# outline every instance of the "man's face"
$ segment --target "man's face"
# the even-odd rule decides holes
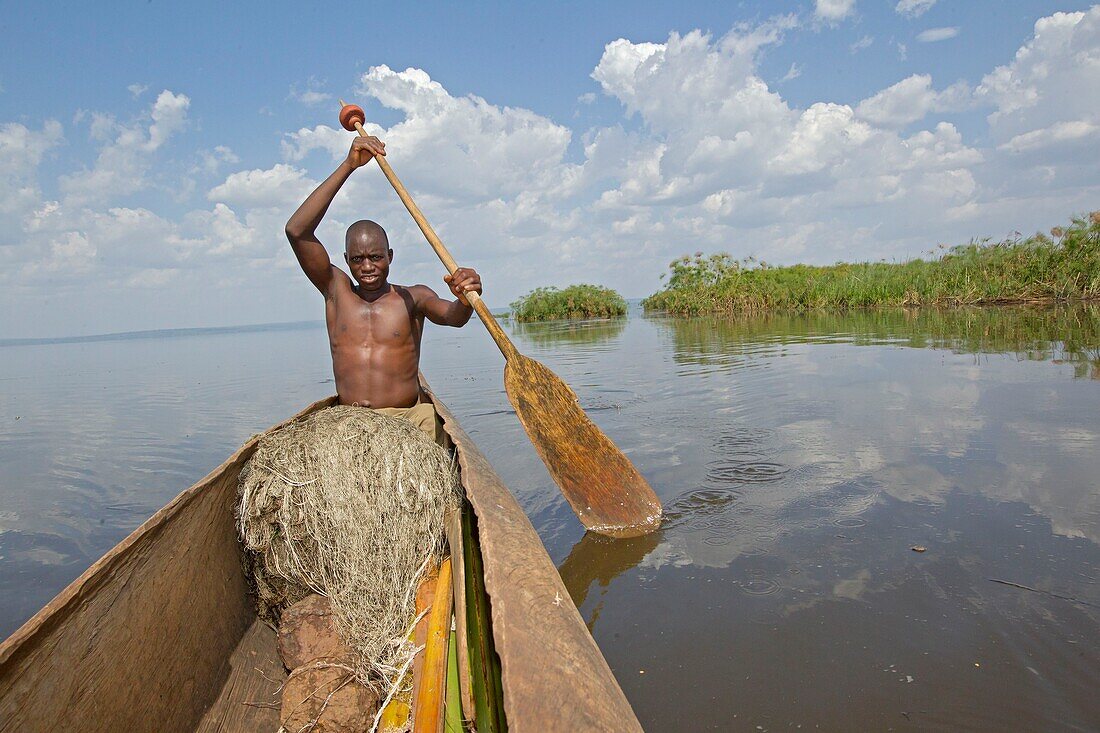
[[[345,257],[354,278],[364,290],[371,291],[385,287],[387,283],[388,273],[393,254],[391,250],[387,248],[387,243],[376,238],[368,239],[364,238],[348,243]]]

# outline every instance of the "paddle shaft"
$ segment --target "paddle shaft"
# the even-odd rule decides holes
[[[454,273],[458,265],[418,207],[384,156],[375,155],[375,160],[435,252],[450,274]],[[506,360],[515,356],[518,352],[477,292],[470,291],[464,294],[467,299],[487,329]],[[368,134],[360,123],[356,122],[355,127],[359,135],[368,138]]]

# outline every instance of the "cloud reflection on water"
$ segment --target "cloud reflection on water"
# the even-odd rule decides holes
[[[952,490],[982,494],[997,502],[1021,502],[1051,520],[1055,533],[1100,541],[1100,498],[1088,476],[1100,475],[1100,454],[1094,416],[1078,409],[1095,397],[1095,389],[1081,381],[1049,380],[1050,368],[1041,361],[1072,362],[1074,377],[1094,376],[1099,329],[1096,309],[1082,308],[1054,312],[1021,310],[908,313],[903,311],[768,316],[720,321],[712,319],[651,319],[672,343],[676,363],[693,367],[697,377],[721,384],[715,366],[738,383],[740,403],[747,404],[736,421],[713,420],[705,431],[731,444],[762,430],[769,431],[768,443],[750,447],[755,456],[769,455],[758,472],[695,472],[701,485],[711,488],[725,485],[745,493],[726,513],[725,527],[708,520],[677,519],[644,564],[654,568],[664,564],[724,567],[741,555],[773,551],[769,544],[782,541],[772,527],[793,531],[812,528],[837,517],[861,514],[888,495],[904,501],[941,504]],[[974,363],[942,356],[937,348],[966,353],[973,348],[1005,351],[978,354]],[[768,377],[762,380],[743,367],[766,360]],[[736,466],[740,457],[731,449],[724,465]],[[713,539],[719,529],[729,535],[722,543]],[[710,403],[719,404],[721,386]],[[677,499],[668,504],[676,516]],[[931,347],[899,350],[901,346]]]

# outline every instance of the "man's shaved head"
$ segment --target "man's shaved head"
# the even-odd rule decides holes
[[[382,227],[373,221],[362,220],[354,223],[347,229],[344,258],[354,279],[365,292],[386,291],[389,268],[393,257],[393,252],[389,248],[387,235]]]
[[[384,249],[389,249],[388,237],[382,226],[372,220],[360,220],[348,227],[345,240],[345,251],[348,252],[352,243],[359,243],[365,245],[377,243],[382,245]]]

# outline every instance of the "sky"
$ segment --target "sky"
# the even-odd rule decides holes
[[[338,97],[364,106],[370,130],[386,141],[389,161],[460,264],[479,269],[490,306],[501,307],[536,287],[587,282],[610,286],[630,299],[656,292],[671,260],[683,254],[725,252],[778,264],[910,259],[946,244],[1040,232],[1100,207],[1100,5],[1064,0],[804,0],[800,2],[369,4],[341,7],[303,3],[169,3],[155,0],[105,4],[3,3],[0,90],[0,339],[321,319],[324,302],[300,271],[282,229],[307,194],[344,159],[352,136],[337,125]],[[376,219],[388,230],[395,253],[391,281],[444,288],[442,267],[374,164],[351,176],[318,232],[334,260],[340,263],[344,229],[358,218]]]

